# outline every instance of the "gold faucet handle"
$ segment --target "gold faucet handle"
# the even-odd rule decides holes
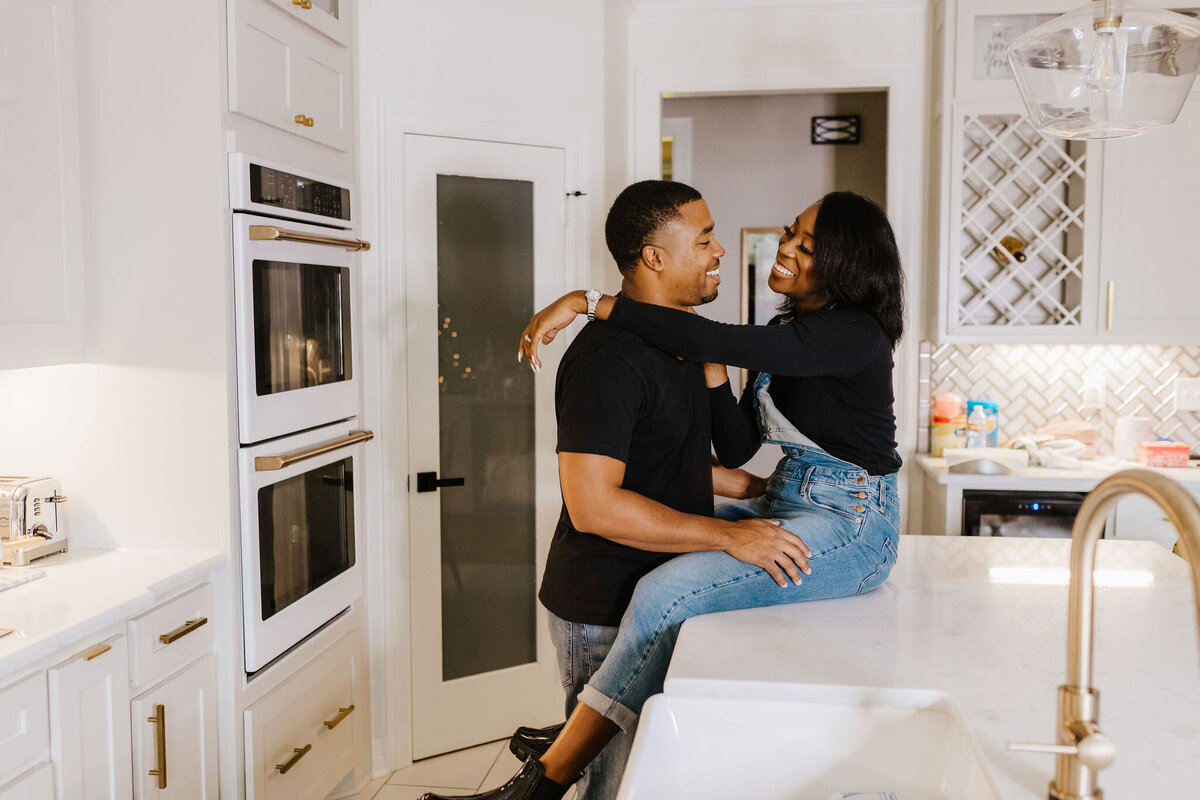
[[[1091,723],[1077,722],[1068,727],[1071,733],[1079,737],[1077,744],[1050,744],[1023,742],[1008,742],[1006,746],[1010,750],[1075,756],[1079,762],[1093,770],[1099,770],[1107,767],[1115,761],[1116,750],[1114,742]]]

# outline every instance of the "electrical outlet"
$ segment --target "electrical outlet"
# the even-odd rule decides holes
[[[1175,378],[1174,387],[1174,398],[1175,412],[1185,411],[1200,412],[1200,377],[1180,377]]]
[[[1105,407],[1106,399],[1106,373],[1102,370],[1093,370],[1083,375],[1082,400],[1082,411],[1100,411]]]

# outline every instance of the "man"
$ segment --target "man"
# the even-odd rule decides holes
[[[762,483],[740,470],[712,470],[708,399],[702,364],[684,362],[616,326],[594,319],[584,327],[563,356],[556,381],[559,469],[564,505],[553,538],[539,597],[548,612],[570,715],[584,686],[606,656],[638,579],[677,553],[720,549],[744,561],[773,569],[787,560],[796,540],[767,520],[720,521],[713,518],[714,475],[719,493],[736,498],[762,493]],[[700,194],[687,185],[664,181],[645,181],[628,186],[615,200],[606,221],[606,242],[622,275],[622,293],[633,300],[681,309],[711,302],[717,295],[720,259],[725,252],[714,236],[713,218]],[[576,787],[578,800],[605,800],[615,797],[633,737],[633,731],[618,734],[593,761]],[[509,746],[521,757],[536,757],[548,747],[561,726],[550,729],[519,729]]]

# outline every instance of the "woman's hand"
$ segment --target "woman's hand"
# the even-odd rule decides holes
[[[578,314],[587,314],[587,302],[583,291],[574,291],[565,295],[534,315],[522,333],[518,351],[518,361],[527,356],[532,369],[537,373],[541,368],[541,363],[537,356],[538,343],[549,344],[561,330],[569,326]]]

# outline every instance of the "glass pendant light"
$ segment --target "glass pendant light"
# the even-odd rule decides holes
[[[1007,48],[1007,58],[1034,126],[1043,134],[1068,139],[1104,139],[1137,135],[1175,120],[1200,68],[1200,20],[1174,12],[1141,6],[1124,0],[1096,0],[1017,36]]]

